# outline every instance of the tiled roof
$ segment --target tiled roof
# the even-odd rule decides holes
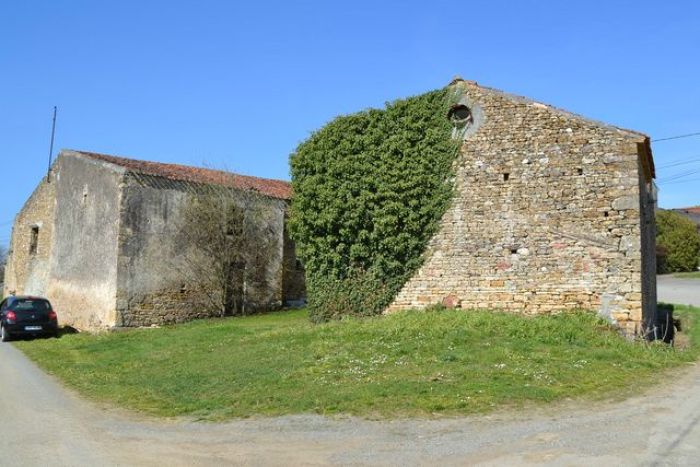
[[[696,207],[677,208],[673,210],[685,212],[689,214],[700,215],[700,206],[694,206]]]
[[[90,158],[110,163],[124,168],[131,172],[148,175],[163,177],[172,180],[202,184],[218,185],[246,190],[254,190],[264,195],[274,198],[286,200],[291,199],[292,192],[290,183],[281,180],[269,179],[241,175],[223,171],[182,165],[138,160],[97,153],[81,151],[71,151]]]

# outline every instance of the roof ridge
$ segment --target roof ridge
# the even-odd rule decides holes
[[[599,127],[621,131],[637,137],[650,138],[647,134],[634,130],[614,125],[601,120],[589,117],[549,104],[540,101],[530,97],[512,93],[496,88],[481,85],[474,81],[470,81],[459,78],[455,78],[452,82],[463,82],[467,85],[476,87],[491,93],[499,95],[505,98],[519,102],[543,107],[567,117],[579,120]]]
[[[269,197],[287,200],[292,198],[291,184],[287,181],[240,174],[223,170],[163,162],[150,161],[87,151],[66,149],[60,152],[73,153],[87,157],[91,159],[113,164],[123,168],[130,172],[139,174],[163,177],[172,180],[204,184],[226,186],[244,190],[254,190]]]

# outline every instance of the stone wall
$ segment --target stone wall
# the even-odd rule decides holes
[[[169,180],[161,177],[129,174],[122,187],[119,245],[118,326],[140,326],[184,321],[196,318],[220,316],[222,312],[210,297],[218,292],[203,273],[214,260],[210,257],[198,254],[196,245],[187,244],[187,239],[177,233],[183,225],[183,212],[201,187],[191,184]],[[283,249],[282,231],[286,202],[263,197],[265,205],[256,219],[264,228],[260,229],[268,239],[268,247],[259,253],[262,264],[250,267],[264,276],[265,286],[256,286],[252,280],[245,283],[246,312],[275,309],[282,305]]]
[[[639,144],[645,140],[645,136],[598,123],[537,103],[461,81],[462,103],[471,109],[475,120],[467,131],[455,168],[455,195],[451,206],[442,219],[439,231],[430,243],[424,265],[402,288],[389,310],[443,303],[456,307],[499,309],[528,313],[547,313],[573,308],[594,309],[607,314],[629,332],[637,332],[642,319],[642,272],[640,201]],[[645,266],[645,285],[650,289],[654,280]],[[646,236],[645,253],[653,241]],[[654,300],[650,291],[647,300]]]
[[[642,281],[642,309],[644,330],[648,332],[654,328],[656,317],[657,294],[656,281],[656,225],[655,221],[656,192],[649,170],[640,163],[639,170],[640,213],[641,239]],[[644,146],[640,146],[640,153],[648,149]]]
[[[305,273],[302,262],[297,258],[294,241],[289,237],[286,227],[283,233],[284,248],[283,267],[283,297],[285,305],[294,305],[302,303],[306,298]]]
[[[50,299],[58,311],[60,322],[81,329],[100,329],[118,326],[146,326],[221,315],[221,310],[211,306],[211,287],[193,272],[193,258],[206,266],[214,260],[210,257],[192,255],[193,248],[178,234],[184,209],[203,186],[129,171],[123,167],[73,151],[62,151],[53,166],[51,178],[42,182],[16,217],[5,275],[4,293],[43,295]],[[287,300],[297,300],[304,297],[304,274],[296,266],[293,242],[285,242],[284,223],[288,203],[281,199],[260,197],[261,209],[256,213],[255,234],[266,246],[252,254],[243,285],[246,299],[246,312],[278,308]],[[36,251],[30,251],[33,228],[37,233]]]
[[[58,310],[60,322],[81,329],[95,329],[114,325],[116,297],[118,214],[121,179],[124,171],[113,166],[77,155],[61,153],[54,166],[56,193],[54,244],[50,262],[50,279],[46,295]]]
[[[49,272],[49,260],[53,246],[54,214],[56,199],[56,185],[52,176],[42,180],[16,217],[13,225],[11,241],[8,253],[3,292],[4,296],[14,293],[46,296]],[[36,238],[36,249],[30,252],[33,234],[33,228],[38,234]]]

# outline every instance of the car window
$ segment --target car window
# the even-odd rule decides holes
[[[50,305],[47,300],[27,299],[20,299],[15,301],[13,308],[16,311],[47,311],[51,309]]]

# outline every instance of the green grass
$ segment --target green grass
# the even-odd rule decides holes
[[[249,416],[297,413],[348,414],[373,417],[392,417],[469,414],[498,408],[553,401],[570,397],[601,398],[637,391],[639,386],[664,377],[664,369],[697,359],[700,340],[700,327],[687,322],[700,316],[700,308],[677,307],[693,345],[682,351],[662,345],[629,342],[589,313],[569,313],[556,316],[524,317],[500,313],[453,311],[406,312],[383,317],[347,320],[319,325],[310,324],[306,311],[283,312],[249,317],[202,321],[176,326],[96,335],[76,334],[53,339],[16,342],[17,347],[84,396],[160,416],[186,416],[210,420]]]
[[[675,273],[674,272],[673,277],[679,278],[696,279],[700,279],[700,271],[693,271],[695,272],[691,272]]]

